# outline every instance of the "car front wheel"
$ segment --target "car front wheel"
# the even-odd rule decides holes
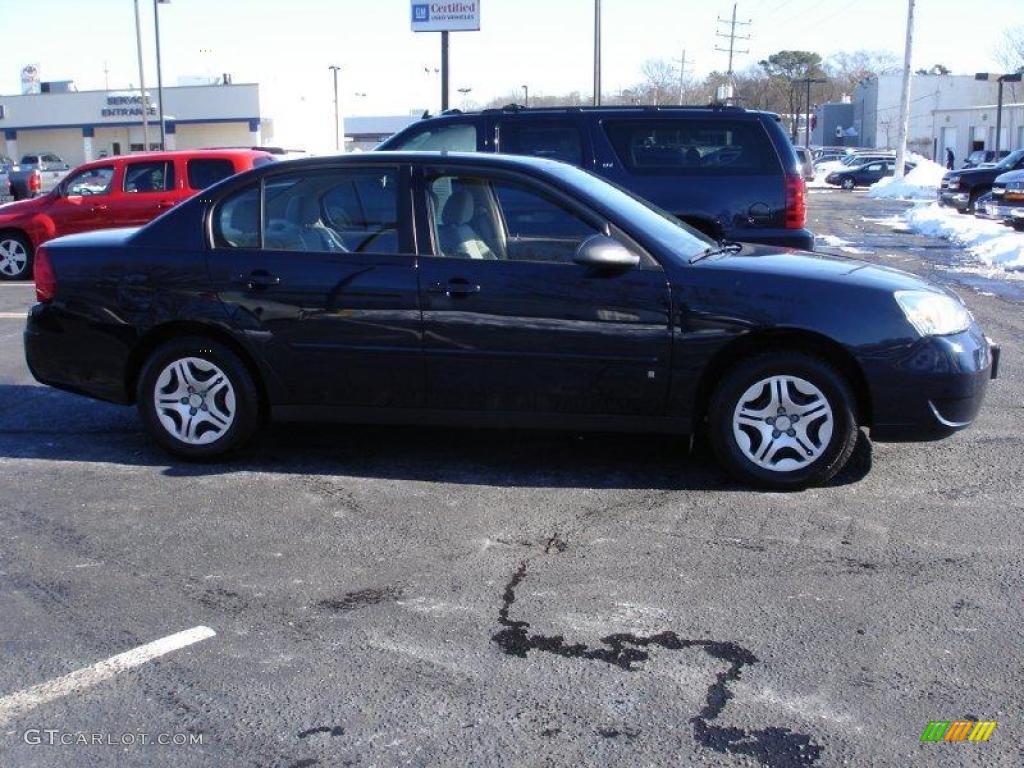
[[[842,180],[841,185],[843,189],[849,191],[855,189],[855,181],[851,178],[846,178]]]
[[[7,280],[19,280],[31,277],[32,249],[30,242],[22,235],[14,233],[0,234],[0,279]]]
[[[826,483],[842,469],[853,452],[859,432],[851,392],[845,379],[834,367],[815,357],[796,352],[779,351],[766,353],[740,362],[727,373],[715,391],[709,408],[709,428],[712,445],[721,463],[741,479],[750,483],[781,490],[794,490]]]
[[[251,374],[237,355],[224,345],[201,337],[184,337],[165,343],[154,351],[143,368],[139,380],[137,398],[140,415],[155,438],[166,450],[180,457],[195,460],[219,456],[237,447],[250,437],[258,425],[258,395]]]

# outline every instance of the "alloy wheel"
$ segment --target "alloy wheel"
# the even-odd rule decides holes
[[[159,421],[166,431],[177,440],[190,445],[206,445],[222,437],[230,428],[236,417],[236,402],[235,391],[228,376],[214,363],[198,357],[185,357],[173,361],[162,370],[155,383],[153,401]]]
[[[779,375],[763,378],[748,388],[738,400],[733,413],[733,434],[737,444],[744,456],[757,466],[775,472],[790,472],[805,468],[823,455],[832,438],[834,419],[831,405],[821,390],[809,381],[795,376]]]
[[[21,241],[11,238],[0,239],[0,272],[9,277],[15,277],[20,275],[25,271],[28,259],[28,252]]]

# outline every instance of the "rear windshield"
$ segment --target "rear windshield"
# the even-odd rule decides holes
[[[192,159],[187,162],[187,172],[189,188],[196,190],[201,190],[235,174],[234,163],[228,159],[207,158],[209,159]]]
[[[776,175],[782,172],[779,159],[764,129],[758,122],[684,118],[607,121],[604,128],[620,160],[627,169],[639,174],[658,174],[708,176],[731,175]]]

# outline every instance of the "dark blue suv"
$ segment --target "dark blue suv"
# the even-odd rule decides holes
[[[561,160],[600,175],[664,209],[713,238],[813,250],[814,235],[805,228],[806,212],[805,187],[796,153],[776,115],[731,106],[688,107],[526,108],[512,106],[467,114],[455,110],[421,120],[381,144],[379,150],[470,151],[531,155]]]

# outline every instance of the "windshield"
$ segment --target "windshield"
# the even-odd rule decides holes
[[[676,216],[655,206],[630,192],[589,172],[569,165],[552,163],[549,169],[553,174],[616,213],[619,219],[640,229],[645,236],[655,240],[662,246],[683,259],[688,260],[715,246],[715,241],[679,220]]]
[[[1010,169],[1014,168],[1021,159],[1024,158],[1024,150],[1016,150],[999,162],[995,167],[1000,168]]]

